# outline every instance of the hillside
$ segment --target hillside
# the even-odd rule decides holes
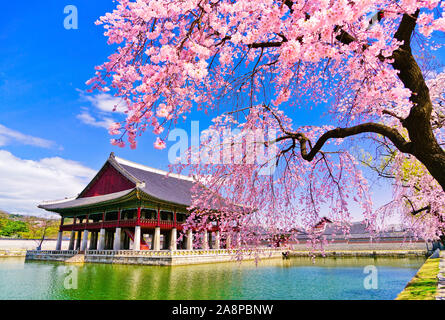
[[[35,239],[40,239],[44,233],[46,239],[51,238],[56,238],[58,230],[59,224],[60,223],[58,219],[51,219],[40,217],[15,214],[11,214],[3,210],[0,210],[0,238],[12,238]]]

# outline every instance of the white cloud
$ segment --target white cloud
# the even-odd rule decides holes
[[[105,93],[100,93],[93,96],[91,96],[83,95],[83,99],[84,98],[88,101],[95,107],[100,110],[106,112],[112,112],[114,111],[120,113],[124,113],[125,109],[124,107],[125,105],[124,101],[119,97],[115,97],[109,94]]]
[[[81,113],[76,116],[79,120],[86,124],[97,127],[101,127],[107,129],[112,123],[116,122],[111,116],[112,113],[123,114],[125,110],[124,106],[125,102],[121,98],[112,96],[112,95],[105,93],[100,93],[92,96],[86,95],[83,91],[79,90],[81,99],[88,101],[91,105],[91,108],[87,108],[83,107]]]
[[[106,117],[102,117],[101,119],[97,119],[90,114],[88,110],[89,109],[84,109],[81,113],[76,116],[76,117],[84,123],[90,125],[103,128],[108,129],[111,124],[115,122],[112,118]]]
[[[0,208],[11,213],[33,214],[44,212],[36,206],[44,200],[55,200],[75,196],[85,187],[95,174],[95,170],[84,166],[77,162],[58,157],[44,158],[36,161],[32,160],[21,159],[15,156],[8,151],[0,150]]]
[[[56,146],[56,142],[28,135],[22,133],[6,127],[0,124],[0,146],[4,146],[9,144],[13,142],[17,142],[22,144],[35,146],[45,148],[52,148]]]

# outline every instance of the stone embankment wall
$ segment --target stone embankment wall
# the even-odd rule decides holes
[[[258,258],[264,259],[277,258],[282,258],[282,250],[270,250],[259,252],[244,251],[242,254],[233,250],[222,250],[213,250],[169,251],[143,251],[121,250],[117,251],[105,250],[89,250],[84,254],[80,254],[76,251],[69,251],[65,250],[61,251],[42,251],[28,250],[26,256],[26,260],[60,261],[69,262],[69,259],[76,256],[82,256],[83,262],[90,263],[124,264],[137,265],[156,265],[160,266],[183,265],[199,264],[237,261],[242,256],[242,260],[252,260]]]
[[[367,242],[348,242],[350,243],[342,242],[335,243],[330,243],[324,246],[324,251],[360,251],[364,250],[368,251],[389,250],[423,250],[427,251],[427,246],[425,242],[375,242],[371,243]],[[306,243],[300,243],[298,244],[290,244],[289,246],[292,250],[299,251],[308,251],[312,250],[311,246]]]
[[[85,257],[85,262],[98,263],[126,264],[145,265],[157,265],[162,266],[181,265],[204,264],[208,263],[229,262],[237,261],[239,257],[233,254],[212,254],[180,255],[176,255],[172,256],[168,255],[162,256],[131,255],[124,255],[118,254],[114,255],[88,254]],[[247,254],[242,256],[242,260],[253,260],[259,258],[263,259],[278,258],[282,258],[282,254],[280,250],[279,252],[260,254],[259,255],[253,254]]]
[[[39,251],[33,250],[30,250],[26,251],[26,256],[25,260],[51,261],[59,261],[63,262],[70,258],[71,258],[77,254],[78,252],[73,250],[55,251],[57,250]]]
[[[319,251],[312,252],[308,251],[290,251],[289,256],[294,257],[308,257],[314,255],[318,257],[427,257],[427,250],[355,250],[357,251],[349,250],[337,250],[327,251],[327,250],[323,252]]]

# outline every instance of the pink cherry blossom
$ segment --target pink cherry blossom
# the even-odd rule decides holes
[[[175,166],[178,171],[186,170],[197,177],[206,188],[198,188],[191,207],[200,208],[188,220],[189,227],[200,229],[209,228],[217,220],[223,235],[240,236],[240,244],[270,241],[283,231],[308,229],[313,246],[323,245],[324,240],[310,230],[324,215],[344,229],[351,220],[351,203],[356,201],[370,230],[377,230],[384,219],[398,214],[406,226],[427,239],[436,239],[443,235],[445,218],[444,177],[439,162],[444,156],[444,78],[442,70],[427,70],[429,61],[420,60],[443,43],[435,42],[445,30],[444,3],[437,0],[312,1],[240,0],[236,1],[118,0],[115,10],[101,17],[96,23],[104,26],[108,43],[119,46],[87,82],[92,90],[109,91],[123,98],[127,112],[126,123],[111,125],[110,134],[123,134],[111,144],[123,146],[122,138],[127,137],[131,148],[136,148],[136,137],[151,127],[157,136],[154,148],[163,149],[170,128],[200,112],[214,117],[210,129],[221,134],[232,130],[239,133],[222,140],[214,158],[224,159],[223,164],[195,160],[215,149],[211,137],[202,140],[200,151],[188,150],[188,164]],[[382,175],[381,163],[386,163],[383,174],[393,181],[393,202],[374,211],[363,169],[361,148],[374,151],[377,157],[371,166]],[[246,134],[257,129],[279,132],[276,139],[251,144]],[[250,161],[252,150],[271,149],[278,148],[278,154],[267,154],[259,160]],[[259,173],[272,163],[277,166],[272,176]],[[427,38],[417,42],[418,32]],[[218,207],[218,212],[206,209]]]
[[[166,146],[166,145],[164,141],[163,141],[158,137],[157,137],[155,142],[154,143],[154,148],[161,150],[167,147]]]

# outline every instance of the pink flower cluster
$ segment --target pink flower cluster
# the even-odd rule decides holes
[[[402,14],[412,14],[419,8],[418,30],[427,37],[445,31],[444,2],[437,0],[364,0],[360,1],[340,0],[333,1],[319,0],[286,2],[273,0],[202,1],[194,0],[117,0],[116,9],[100,18],[97,24],[103,24],[108,42],[119,46],[106,62],[96,68],[96,75],[86,83],[92,90],[111,91],[125,101],[128,115],[125,124],[112,124],[110,134],[125,133],[132,149],[136,147],[136,137],[150,127],[155,135],[163,135],[180,120],[185,120],[192,111],[217,114],[213,129],[221,132],[229,127],[247,130],[254,128],[275,129],[280,132],[302,132],[313,142],[332,126],[352,125],[372,121],[397,126],[397,118],[406,116],[412,106],[409,100],[411,92],[403,86],[391,64],[392,53],[402,45],[393,38]],[[359,201],[367,221],[376,222],[376,213],[372,212],[366,182],[361,173],[356,158],[340,139],[326,144],[327,151],[342,150],[337,152],[318,154],[312,162],[306,162],[298,153],[284,152],[279,159],[279,171],[272,177],[261,177],[257,173],[265,163],[213,166],[205,164],[188,167],[192,172],[209,177],[205,182],[209,194],[195,199],[194,207],[208,208],[219,204],[217,194],[245,207],[258,209],[255,214],[246,215],[234,210],[222,211],[218,219],[225,233],[245,228],[246,239],[254,240],[250,227],[255,224],[264,226],[264,232],[288,229],[298,225],[312,226],[325,211],[334,221],[344,222],[350,220],[349,201]],[[443,192],[427,174],[413,174],[415,184],[425,189],[421,194],[408,195],[417,207],[429,203],[443,215]],[[407,160],[402,153],[394,164],[394,172],[398,174],[399,184],[395,189],[395,198],[402,209],[407,205],[401,191],[405,181],[399,177]],[[326,113],[324,126],[298,126],[300,112]],[[443,108],[443,79],[430,87],[437,111],[433,115],[437,120],[444,113],[437,108]],[[368,20],[379,11],[383,11],[384,19],[371,27]],[[345,44],[337,40],[343,31],[354,37],[353,43]],[[155,149],[164,149],[166,138],[158,136],[154,144]],[[209,213],[200,220],[204,229],[214,217]],[[289,149],[288,141],[280,141],[280,150]],[[121,138],[112,140],[114,145],[125,146]],[[435,134],[443,138],[443,129],[436,129]]]

